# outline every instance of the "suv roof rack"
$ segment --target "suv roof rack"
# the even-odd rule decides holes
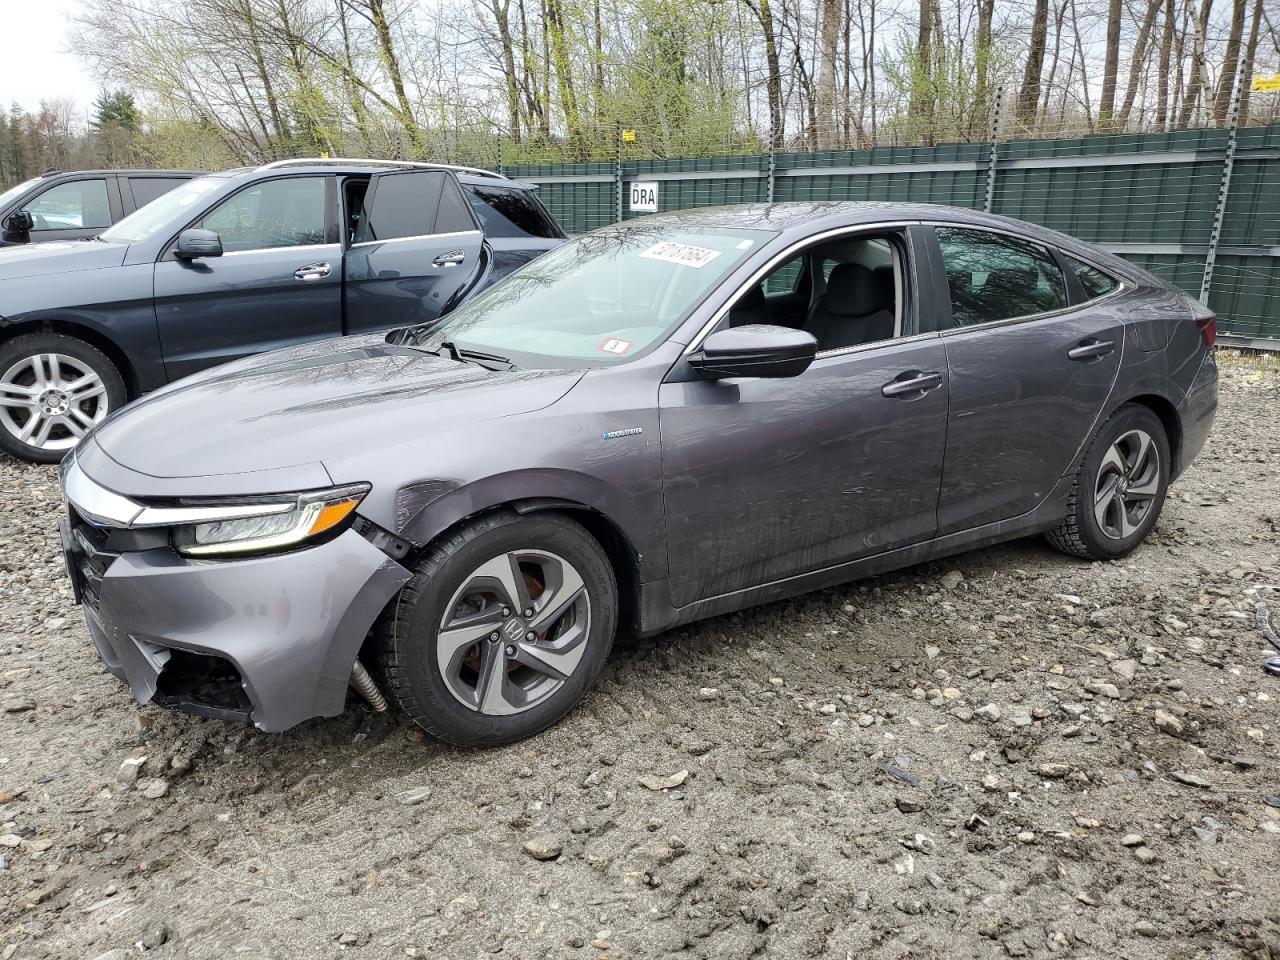
[[[329,158],[294,158],[275,161],[265,164],[258,168],[263,170],[279,168],[290,165],[322,165],[326,164],[345,165],[354,164],[396,166],[427,169],[444,169],[497,179],[507,179],[500,174],[480,168],[447,164],[412,161],[359,158]]]

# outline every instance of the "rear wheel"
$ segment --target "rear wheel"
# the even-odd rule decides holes
[[[1124,405],[1098,429],[1079,468],[1069,498],[1068,515],[1057,528],[1046,535],[1051,544],[1066,553],[1095,560],[1112,559],[1126,555],[1145,539],[1159,517],[1167,491],[1170,465],[1169,443],[1162,422],[1149,408],[1135,404]]]
[[[100,350],[76,338],[52,332],[22,335],[0,345],[0,448],[21,459],[39,463],[56,463],[96,425],[126,401],[126,388],[120,372]]]
[[[551,513],[526,516],[501,513],[478,519],[436,545],[420,561],[379,628],[381,666],[388,693],[410,718],[436,738],[461,746],[497,746],[533,735],[560,719],[579,701],[601,672],[616,630],[618,599],[615,575],[601,546],[584,528],[566,517]]]

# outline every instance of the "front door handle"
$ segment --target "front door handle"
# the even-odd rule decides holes
[[[1115,348],[1114,342],[1095,339],[1085,339],[1067,353],[1070,360],[1077,361],[1090,361],[1099,359],[1113,352]]]
[[[295,279],[303,281],[312,281],[322,279],[328,276],[331,271],[331,265],[327,262],[317,262],[298,268],[294,273]]]
[[[888,398],[896,398],[906,400],[918,399],[931,391],[940,388],[943,382],[943,378],[940,372],[924,372],[916,370],[910,370],[903,373],[882,387],[882,395]]]
[[[465,252],[458,250],[454,250],[442,254],[436,257],[433,261],[433,265],[437,267],[448,268],[460,265],[465,261]]]

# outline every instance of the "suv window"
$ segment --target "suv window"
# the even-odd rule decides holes
[[[1064,255],[1085,294],[1087,300],[1092,300],[1103,296],[1115,290],[1119,285],[1119,281],[1110,275],[1094,267],[1067,255]]]
[[[140,177],[129,179],[129,184],[136,207],[142,207],[185,182],[187,178]]]
[[[1063,274],[1046,248],[1019,238],[972,229],[936,228],[936,234],[948,280],[951,298],[953,326],[961,327],[1039,314],[1067,307],[1068,302]]]
[[[468,184],[465,188],[471,207],[482,224],[488,236],[503,238],[521,237],[558,238],[559,234],[554,223],[536,200],[525,191],[513,188]]]
[[[220,235],[224,251],[242,251],[319,244],[325,241],[325,177],[299,177],[265,181],[240,191],[220,204],[204,217],[198,226],[215,231]]]
[[[377,175],[372,178],[355,231],[354,243],[424,236],[477,229],[451,176],[442,171],[408,171]]]
[[[71,230],[107,228],[111,225],[110,207],[105,179],[89,179],[59,184],[40,194],[21,208],[33,215],[33,230]]]

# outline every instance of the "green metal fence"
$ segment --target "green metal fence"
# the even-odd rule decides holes
[[[1223,341],[1280,349],[1280,126],[1189,130],[1156,134],[1121,134],[1080,138],[861,150],[629,161],[620,149],[618,162],[505,167],[506,175],[537,183],[544,202],[570,233],[579,233],[638,215],[628,210],[627,186],[634,181],[658,181],[660,211],[745,202],[824,200],[920,201],[984,209],[1051,227],[1107,248],[1205,300],[1218,314]]]

